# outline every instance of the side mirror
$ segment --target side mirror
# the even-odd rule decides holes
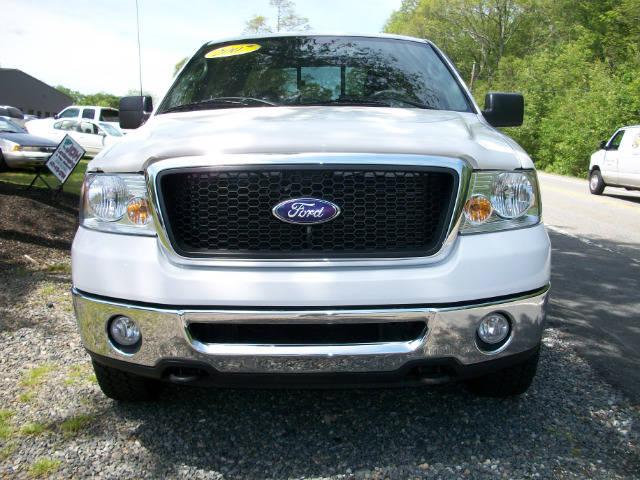
[[[119,104],[119,119],[120,127],[124,129],[134,129],[144,124],[151,114],[153,107],[152,96],[132,96],[121,98]]]
[[[524,112],[524,99],[521,93],[504,93],[490,92],[485,97],[485,105],[482,113],[489,124],[495,127],[510,127],[521,126],[523,122]]]
[[[605,141],[601,141],[600,143],[600,147],[601,151],[602,149],[606,149],[606,146],[607,142]]]

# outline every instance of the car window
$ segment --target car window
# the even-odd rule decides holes
[[[109,135],[118,137],[123,136],[123,133],[115,127],[107,123],[100,123],[100,128],[104,129],[105,132]]]
[[[119,111],[116,109],[109,108],[107,109],[101,109],[100,114],[100,116],[99,120],[101,121],[114,122],[118,122],[119,120]]]
[[[70,108],[61,113],[58,118],[74,118],[78,116],[79,116],[79,109],[77,108]]]
[[[357,37],[294,36],[258,39],[246,44],[232,43],[211,44],[202,48],[184,68],[159,109],[159,113],[178,109],[182,106],[197,108],[225,108],[241,106],[298,105],[316,105],[322,102],[334,104],[362,104],[414,108],[418,107],[472,112],[469,101],[455,76],[441,57],[430,44],[412,41]]]
[[[83,133],[92,134],[97,134],[98,132],[98,127],[92,123],[88,122],[81,122],[80,125],[79,131]]]
[[[77,131],[78,127],[78,122],[71,120],[66,120],[55,123],[53,127],[56,129],[66,131]]]
[[[623,139],[625,132],[624,130],[620,130],[620,131],[616,133],[612,139],[610,141],[608,147],[609,150],[618,150]]]
[[[95,109],[88,108],[84,108],[82,114],[82,118],[90,119],[94,119],[95,113]]]
[[[12,122],[8,120],[1,117],[0,118],[0,131],[10,133],[26,133],[25,131],[18,126]]]

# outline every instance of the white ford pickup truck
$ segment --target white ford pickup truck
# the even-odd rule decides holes
[[[534,379],[545,321],[550,277],[550,243],[542,220],[538,181],[532,160],[515,142],[494,127],[521,125],[524,102],[520,94],[489,93],[481,111],[448,58],[429,41],[386,35],[327,35],[302,33],[239,37],[206,44],[189,60],[153,113],[150,97],[127,97],[120,102],[120,122],[125,129],[142,126],[102,152],[88,166],[83,188],[80,225],[72,247],[73,299],[83,342],[92,359],[99,386],[107,396],[124,402],[156,398],[168,383],[202,386],[429,385],[463,380],[475,395],[509,396],[524,393]]]

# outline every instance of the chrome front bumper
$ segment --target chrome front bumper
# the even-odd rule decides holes
[[[529,352],[540,344],[545,322],[549,286],[537,291],[511,298],[494,300],[465,305],[377,309],[267,310],[180,309],[138,305],[96,297],[73,289],[74,305],[84,347],[96,358],[154,370],[156,376],[163,376],[157,368],[164,363],[188,365],[205,365],[209,370],[224,374],[330,374],[395,372],[409,364],[432,363],[440,359],[455,362],[463,366],[472,366]],[[427,327],[420,337],[410,341],[340,345],[316,345],[218,344],[197,342],[189,333],[189,325],[193,323],[291,324],[320,323],[328,324],[355,323],[382,323],[424,321]],[[479,320],[493,312],[505,313],[512,322],[512,334],[507,344],[495,353],[482,352],[476,342],[476,330]],[[125,353],[110,342],[107,332],[108,321],[117,315],[125,315],[137,322],[142,334],[142,344],[135,353]]]

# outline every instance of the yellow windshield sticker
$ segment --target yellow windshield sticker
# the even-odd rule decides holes
[[[216,49],[210,52],[205,55],[206,58],[217,58],[233,56],[245,54],[256,51],[262,47],[260,45],[252,44],[241,44],[239,45],[232,45]]]

